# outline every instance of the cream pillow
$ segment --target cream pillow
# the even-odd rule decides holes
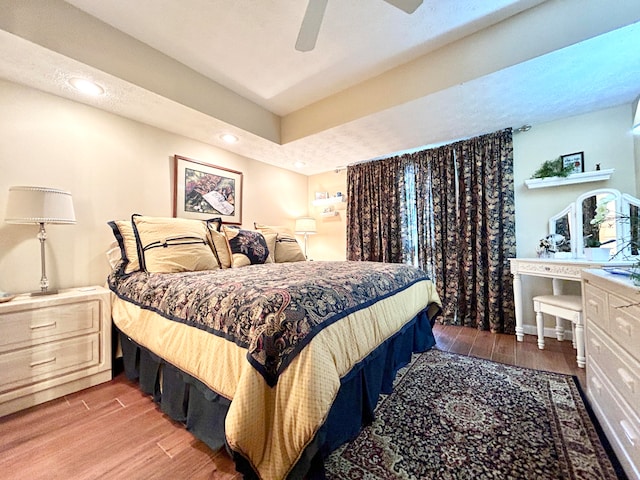
[[[209,231],[213,247],[220,263],[220,267],[224,269],[231,267],[231,254],[225,234],[216,230],[210,225],[209,227]]]
[[[277,235],[275,246],[274,261],[277,263],[281,263],[302,261],[306,260],[304,253],[291,230],[281,226],[271,226],[254,223],[256,229],[264,234],[271,233],[276,233]]]
[[[119,273],[124,274],[128,274],[137,271],[141,269],[138,256],[136,239],[131,222],[130,220],[117,220],[108,222],[108,224],[112,229],[112,231],[120,248],[122,260],[123,260]]]
[[[153,217],[134,215],[132,219],[133,226],[138,242],[141,266],[148,272],[161,273],[170,273],[219,269],[219,264],[209,243],[209,229],[204,221],[188,219],[161,217]]]

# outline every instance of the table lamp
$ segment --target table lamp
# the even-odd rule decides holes
[[[295,225],[295,233],[298,234],[304,235],[304,255],[308,260],[307,251],[307,242],[309,234],[314,234],[317,232],[316,227],[316,219],[309,217],[303,217],[296,220]]]
[[[27,224],[34,223],[40,225],[37,237],[40,241],[41,259],[41,291],[31,295],[43,295],[57,293],[49,288],[49,284],[46,274],[45,249],[46,233],[45,224],[75,224],[76,220],[71,196],[69,192],[51,188],[28,186],[14,186],[9,188],[9,193],[5,218],[6,223],[17,224]]]

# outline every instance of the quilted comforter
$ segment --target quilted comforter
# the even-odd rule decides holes
[[[133,340],[204,383],[212,390],[232,401],[224,424],[228,446],[246,458],[260,477],[266,480],[284,478],[324,421],[340,386],[340,379],[377,347],[429,306],[441,303],[433,284],[420,270],[404,265],[363,262],[299,262],[295,263],[257,265],[235,269],[170,274],[136,273],[124,276],[110,275],[109,285],[114,294],[112,312],[115,325]]]

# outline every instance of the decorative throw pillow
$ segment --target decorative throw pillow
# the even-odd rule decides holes
[[[281,263],[302,261],[306,260],[304,253],[291,230],[281,226],[271,226],[254,223],[256,229],[264,234],[273,233],[277,234],[275,249],[274,259],[276,263]]]
[[[122,260],[121,266],[117,267],[119,274],[127,274],[132,273],[141,269],[138,257],[136,239],[132,225],[130,220],[116,220],[108,222],[119,246]]]
[[[306,258],[302,249],[292,234],[278,233],[276,243],[276,250],[275,252],[276,262],[281,263],[291,262],[306,261]]]
[[[236,268],[251,265],[269,263],[269,250],[267,242],[263,234],[254,230],[245,230],[234,227],[223,226],[223,231],[227,239],[232,256],[232,266]],[[273,235],[270,236],[273,240]]]
[[[172,273],[188,271],[212,270],[220,267],[209,242],[209,231],[205,221],[177,218],[153,217],[135,215],[131,218],[139,249],[140,264],[147,272],[162,273]]]
[[[220,266],[222,269],[230,268],[232,263],[231,254],[227,240],[225,234],[216,230],[209,224],[209,232],[214,251],[217,256]]]

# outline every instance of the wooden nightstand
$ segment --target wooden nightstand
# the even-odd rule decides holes
[[[4,415],[108,381],[112,378],[110,291],[102,287],[95,286],[63,290],[54,295],[38,296],[21,295],[6,303],[0,303],[0,417]]]

